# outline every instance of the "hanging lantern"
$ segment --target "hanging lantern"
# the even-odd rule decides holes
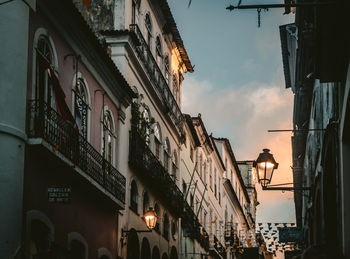
[[[145,212],[143,217],[148,228],[151,230],[156,226],[157,218],[158,218],[157,215],[153,209],[154,208],[149,208],[149,210]]]
[[[254,164],[256,168],[258,176],[258,181],[261,183],[262,187],[267,187],[268,184],[270,184],[271,180],[274,170],[278,168],[278,164],[271,153],[269,153],[270,149],[263,149],[263,153],[260,153],[259,156]]]

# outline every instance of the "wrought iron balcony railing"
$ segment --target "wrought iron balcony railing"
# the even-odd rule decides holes
[[[136,50],[138,58],[140,59],[145,69],[153,84],[155,91],[165,107],[167,107],[167,111],[169,112],[170,116],[181,134],[183,130],[182,126],[183,122],[183,117],[180,109],[173,95],[167,82],[162,73],[162,71],[159,67],[152,53],[137,24],[130,24],[130,31],[134,32],[136,36],[140,43],[140,45],[136,46]]]
[[[200,230],[201,225],[191,207],[184,199],[183,194],[169,174],[161,163],[156,157],[145,142],[144,138],[138,133],[137,126],[133,125],[130,135],[129,164],[141,178],[153,188],[152,191],[158,194],[159,198],[163,201],[164,205],[176,216],[182,218],[183,227],[187,228],[191,232],[191,237],[196,239],[205,249],[209,249],[209,243],[208,239],[201,235]]]
[[[117,199],[124,204],[125,202],[125,190],[126,180],[124,176],[105,159],[103,157],[78,131],[72,124],[63,118],[49,105],[43,101],[39,100],[30,100],[28,106],[28,138],[41,138],[51,145],[53,150],[62,154],[89,176],[104,189],[114,196]]]
[[[175,216],[180,217],[183,211],[184,201],[182,193],[170,175],[166,170],[161,163],[152,152],[149,147],[145,142],[145,141],[138,132],[134,125],[130,133],[129,163],[135,171],[145,182],[147,184],[152,187],[152,191],[156,193],[163,202],[164,204]]]

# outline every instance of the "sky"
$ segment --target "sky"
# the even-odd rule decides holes
[[[182,91],[182,111],[196,117],[200,112],[209,135],[212,132],[214,137],[225,137],[229,139],[237,160],[255,160],[263,148],[269,148],[279,164],[279,168],[275,171],[271,184],[292,182],[292,176],[291,133],[267,133],[268,129],[292,129],[293,99],[293,94],[291,90],[285,88],[279,32],[279,25],[294,23],[294,14],[283,15],[284,9],[271,9],[261,12],[261,27],[258,28],[257,10],[235,10],[231,12],[225,9],[229,4],[236,5],[238,1],[218,0],[192,0],[191,5],[188,9],[188,0],[168,0],[186,49],[195,71],[185,74]],[[295,222],[295,217],[293,197],[292,192],[270,191],[262,191],[261,187],[257,185],[258,197],[260,204],[257,208],[257,222]],[[282,3],[284,1],[272,0],[256,1],[252,0],[242,0],[242,4]]]

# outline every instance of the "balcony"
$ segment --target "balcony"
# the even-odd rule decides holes
[[[125,190],[126,180],[124,176],[106,160],[102,156],[77,130],[72,124],[63,118],[49,105],[43,101],[39,100],[31,100],[28,104],[28,129],[27,133],[29,138],[36,139],[40,138],[44,140],[55,154],[60,155],[72,163],[93,180],[96,185],[104,191],[106,191],[121,204],[125,205]]]
[[[130,133],[129,163],[131,168],[133,168],[135,173],[147,184],[151,187],[153,192],[161,199],[163,203],[174,216],[180,217],[182,213],[184,204],[182,193],[179,189],[174,181],[161,163],[152,152],[149,147],[145,142],[145,141],[138,132],[134,125]]]
[[[166,108],[166,112],[168,112],[172,121],[176,127],[181,134],[183,131],[182,123],[183,125],[183,117],[181,112],[167,82],[162,73],[162,71],[159,67],[150,49],[139,28],[136,24],[130,24],[130,31],[135,34],[140,44],[135,47],[137,55],[153,85],[153,89],[158,97]]]
[[[184,208],[182,216],[182,228],[186,229],[189,234],[188,236],[192,238],[197,240],[203,248],[207,251],[209,251],[209,240],[208,235],[206,238],[204,234],[201,234],[200,229],[201,226],[198,220],[198,219],[190,205],[186,202]],[[204,228],[203,228],[202,232],[204,233],[206,232]]]

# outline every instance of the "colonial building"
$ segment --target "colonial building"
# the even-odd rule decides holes
[[[227,139],[217,139],[208,134],[200,114],[196,118],[189,115],[185,115],[185,130],[186,140],[182,148],[180,169],[181,174],[182,188],[185,198],[192,209],[192,214],[194,218],[194,224],[188,224],[188,222],[182,219],[181,251],[184,258],[235,258],[240,256],[243,251],[242,247],[256,247],[255,236],[255,221],[249,213],[250,198],[243,180],[236,160],[229,142]],[[254,204],[254,212],[256,204]]]
[[[0,4],[0,32],[7,37],[1,48],[0,126],[1,158],[0,204],[7,212],[0,214],[0,258],[72,258],[76,259],[149,258],[235,258],[241,254],[243,246],[251,246],[250,232],[254,230],[255,219],[250,213],[255,210],[229,143],[227,139],[216,139],[208,135],[201,118],[182,114],[181,103],[183,75],[193,69],[167,2],[159,0],[144,0],[81,1],[77,0],[28,1],[12,0]],[[152,207],[158,217],[155,227],[152,231],[147,229],[143,214]]]
[[[347,19],[346,12],[349,8],[348,4],[343,1],[333,1],[332,5],[325,7],[320,6],[312,7],[297,7],[295,23],[286,25],[280,27],[283,62],[285,75],[286,87],[290,87],[294,94],[294,112],[293,116],[294,134],[292,138],[294,187],[302,188],[294,192],[297,225],[303,228],[305,245],[324,245],[330,254],[343,254],[346,258],[350,258],[350,236],[349,199],[350,195],[348,190],[349,150],[349,83],[350,79],[349,66],[349,40],[344,30]]]
[[[248,248],[257,246],[255,239],[255,219],[250,212],[254,211],[255,213],[257,203],[254,196],[252,196],[253,200],[249,198],[250,193],[243,179],[243,176],[251,178],[254,177],[254,172],[250,171],[248,172],[244,171],[245,175],[243,175],[237,162],[230,143],[228,139],[224,138],[216,138],[215,142],[225,166],[225,170],[223,184],[225,190],[224,194],[224,198],[225,203],[223,207],[224,211],[225,222],[231,223],[234,227],[240,246]],[[253,183],[250,187],[254,187]]]
[[[120,170],[127,172],[126,185],[126,208],[121,214],[122,219],[118,227],[121,232],[119,247],[119,256],[125,258],[179,258],[180,247],[179,220],[184,212],[183,194],[180,189],[181,185],[179,178],[180,148],[185,137],[183,129],[183,116],[181,110],[181,92],[184,72],[194,72],[169,7],[166,1],[148,1],[118,0],[113,3],[105,2],[99,6],[101,13],[95,12],[91,5],[90,20],[102,19],[105,23],[98,22],[99,33],[108,45],[113,61],[121,70],[123,75],[132,86],[137,98],[134,99],[132,107],[127,111],[127,120],[119,133],[120,141],[123,151],[119,155],[120,163]],[[142,216],[149,208],[153,208],[158,216],[158,221],[155,228],[152,232],[145,232],[146,226]]]
[[[2,195],[1,204],[6,212],[2,219],[0,258],[113,258],[117,257],[119,211],[125,209],[126,171],[120,172],[118,168],[120,148],[119,132],[126,115],[126,108],[130,106],[134,93],[107,53],[107,49],[100,42],[72,2],[67,0],[61,1],[14,1],[1,5],[1,32],[8,36],[1,51],[4,55],[1,60],[7,57],[7,51],[17,58],[7,60],[8,68],[1,75],[1,94],[6,97],[1,100],[1,143],[6,144],[0,149],[3,156],[0,163],[6,167],[1,172],[1,185]]]

